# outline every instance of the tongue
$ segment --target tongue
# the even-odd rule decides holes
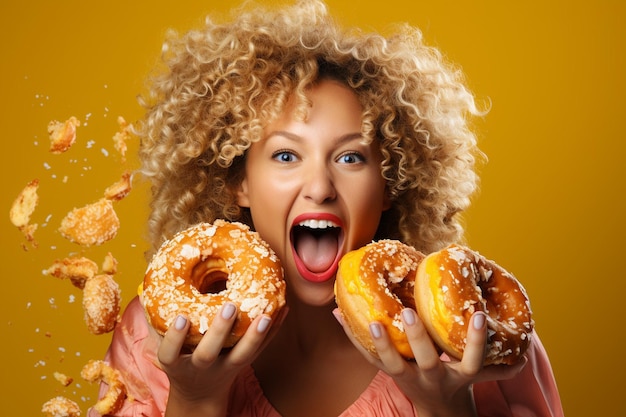
[[[308,233],[301,233],[298,238],[296,244],[296,248],[298,255],[309,270],[316,273],[328,270],[332,265],[335,259],[338,249],[337,239],[335,235],[331,233],[325,233],[318,237]]]

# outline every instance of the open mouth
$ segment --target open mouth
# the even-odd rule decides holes
[[[296,266],[301,276],[305,279],[312,282],[323,282],[329,280],[335,275],[340,257],[343,240],[343,234],[339,219],[334,216],[325,215],[317,218],[299,216],[300,220],[296,219],[295,224],[291,231],[292,248]]]

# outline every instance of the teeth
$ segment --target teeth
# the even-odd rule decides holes
[[[299,223],[298,225],[300,226],[307,227],[313,229],[324,229],[332,227],[339,227],[337,224],[331,221],[327,220],[319,220],[309,219],[311,220],[306,220]]]

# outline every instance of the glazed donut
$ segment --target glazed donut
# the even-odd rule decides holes
[[[484,364],[512,364],[518,361],[529,346],[534,323],[531,317],[530,303],[526,291],[514,276],[493,262],[466,247],[455,245],[451,245],[443,250],[429,254],[419,265],[415,288],[415,297],[418,313],[436,344],[450,356],[458,359],[462,357],[466,341],[467,330],[470,317],[475,311],[483,311],[487,314],[488,344]]]
[[[385,328],[391,340],[402,356],[409,359],[414,357],[406,336],[400,314],[405,307],[415,308],[414,287],[417,268],[424,255],[415,249],[396,240],[380,240],[348,253],[341,258],[335,284],[335,298],[343,317],[344,322],[361,345],[376,357],[377,355],[369,330],[369,324],[374,321],[380,322]]]
[[[239,315],[224,346],[231,347],[241,338],[253,319],[262,314],[273,316],[285,305],[285,284],[280,261],[268,244],[247,226],[240,223],[217,220],[213,224],[201,223],[180,232],[161,246],[149,264],[143,281],[142,300],[148,321],[159,334],[164,334],[179,314],[186,315],[191,324],[185,343],[189,346],[196,346],[225,302],[232,301],[239,306]]]

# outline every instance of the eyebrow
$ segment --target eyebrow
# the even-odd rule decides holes
[[[278,136],[282,136],[288,139],[300,142],[303,138],[300,136],[293,133],[287,131],[283,131],[279,130],[280,131],[273,131],[266,137]],[[364,139],[362,134],[359,132],[353,132],[355,133],[350,133],[343,135],[338,138],[338,143],[345,143],[351,141],[355,139]]]

